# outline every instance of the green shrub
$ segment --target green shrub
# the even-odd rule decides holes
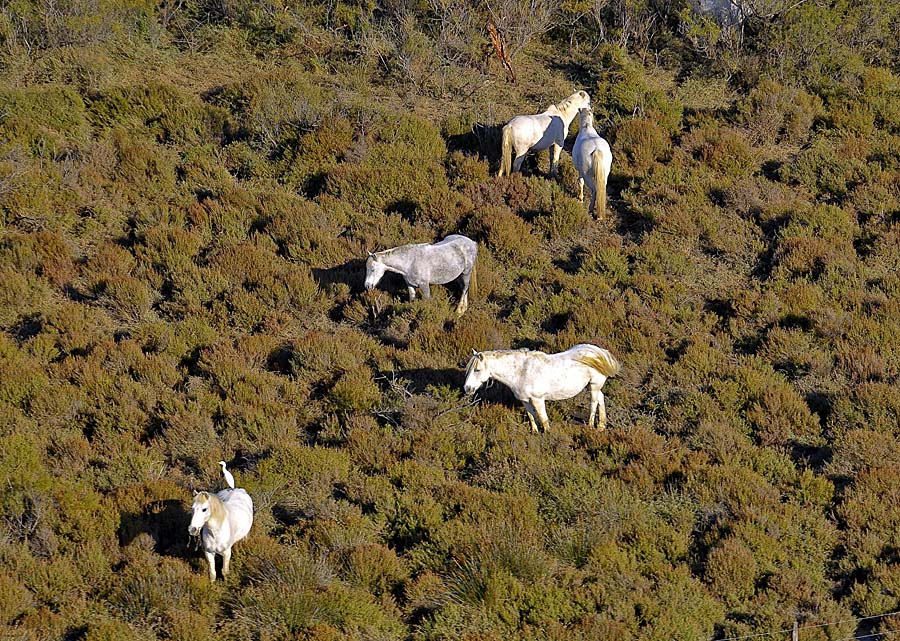
[[[3,89],[0,93],[0,113],[4,114],[0,127],[4,139],[9,141],[16,140],[28,148],[34,156],[50,160],[56,159],[64,154],[87,146],[90,130],[84,103],[76,91],[69,87],[39,86],[23,90]]]
[[[113,88],[89,97],[87,105],[87,114],[94,129],[116,128],[123,127],[127,129],[135,127],[143,129],[154,136],[157,142],[164,144],[197,144],[212,138],[218,141],[223,135],[224,115],[221,111],[194,98],[185,95],[173,86],[159,83],[147,83],[139,85]]]
[[[344,117],[332,116],[324,119],[314,130],[299,136],[285,157],[284,163],[285,169],[281,179],[285,184],[307,193],[315,193],[321,189],[325,176],[336,167],[352,147],[354,131],[353,124]]]
[[[762,79],[737,106],[739,121],[748,128],[750,137],[754,143],[766,145],[777,144],[803,144],[808,138],[814,121],[823,114],[823,104],[820,98],[795,87],[786,87],[772,79]]]
[[[674,83],[668,75],[660,71],[650,74],[621,48],[615,45],[605,44],[600,49],[595,59],[600,70],[600,79],[593,90],[588,90],[594,102],[595,120],[600,124],[605,116],[615,120],[637,115],[657,122],[665,133],[670,135],[680,130],[683,108],[674,94]]]
[[[238,120],[240,129],[237,133],[247,136],[257,148],[270,151],[295,139],[315,126],[326,111],[328,99],[326,91],[307,74],[296,67],[287,66],[275,71],[254,75],[251,79],[238,84],[226,86],[212,96],[212,103],[227,110]]]
[[[864,180],[871,171],[866,162],[868,153],[866,140],[849,135],[842,137],[818,137],[810,147],[800,152],[794,160],[783,165],[779,170],[779,175],[783,180],[799,184],[825,199],[842,199],[858,183]]]

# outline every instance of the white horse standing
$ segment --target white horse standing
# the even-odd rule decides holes
[[[573,162],[579,173],[579,198],[583,203],[584,197],[584,185],[587,184],[591,192],[591,199],[589,209],[590,213],[596,216],[599,207],[599,218],[604,215],[606,207],[606,186],[612,163],[612,155],[608,142],[599,135],[593,125],[593,115],[589,108],[579,109],[580,127],[574,145],[572,153]]]
[[[537,419],[545,432],[550,428],[545,406],[545,400],[560,400],[574,397],[589,384],[591,396],[590,415],[587,425],[594,427],[595,418],[600,429],[605,429],[606,415],[604,398],[601,389],[607,378],[620,372],[620,363],[606,350],[591,344],[578,344],[565,351],[549,355],[539,351],[524,349],[474,352],[467,365],[464,386],[465,393],[471,395],[483,384],[492,378],[506,385],[524,405],[533,431],[538,432]]]
[[[190,535],[195,536],[200,534],[205,555],[209,565],[210,581],[216,581],[215,555],[220,554],[223,559],[222,577],[229,574],[232,545],[246,537],[251,528],[253,520],[253,501],[243,488],[234,488],[232,479],[222,463],[222,468],[230,487],[215,494],[208,492],[199,492],[194,495],[191,522],[188,529]]]
[[[558,162],[569,126],[579,109],[590,106],[590,96],[584,91],[578,91],[559,103],[550,107],[541,114],[516,116],[503,127],[502,136],[500,176],[511,175],[512,171],[519,171],[526,155],[530,151],[536,152],[550,148],[550,175],[556,175]],[[511,159],[514,150],[516,160]]]
[[[461,315],[468,309],[468,294],[471,286],[474,290],[477,283],[476,271],[477,243],[467,237],[454,234],[435,244],[417,243],[369,254],[366,263],[365,289],[372,290],[381,279],[386,271],[390,271],[402,274],[407,284],[410,300],[414,300],[416,288],[420,289],[424,298],[430,298],[430,284],[445,284],[461,277],[464,285],[456,311]]]

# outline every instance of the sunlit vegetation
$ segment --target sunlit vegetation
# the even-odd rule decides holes
[[[900,386],[900,5],[889,1],[741,2],[747,13],[700,12],[695,2],[502,0],[491,16],[506,40],[518,82],[509,82],[485,31],[487,4],[452,0],[421,3],[93,0],[0,2],[0,637],[27,640],[395,639],[436,640],[716,639],[810,624],[803,641],[848,638],[856,619],[900,610]],[[624,367],[605,387],[609,429],[589,430],[584,396],[548,405],[553,431],[532,435],[520,404],[499,384],[472,401],[462,395],[462,370],[472,349],[529,347],[558,352],[580,341],[611,349]],[[499,127],[515,113],[535,113],[575,88],[587,90],[614,155],[607,219],[594,222],[577,196],[577,174],[565,152],[558,179],[549,179],[547,154],[526,163],[524,173],[498,179]],[[465,316],[454,314],[457,289],[435,285],[432,299],[409,301],[401,280],[387,277],[375,291],[362,291],[365,252],[450,234],[466,234],[479,242],[478,283]],[[229,580],[210,584],[199,547],[187,534],[191,490],[223,488],[218,461],[224,459],[257,505],[255,528],[235,549]],[[896,630],[897,619],[884,617],[861,630]]]

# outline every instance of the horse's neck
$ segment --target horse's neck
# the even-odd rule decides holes
[[[521,365],[523,360],[528,357],[529,352],[511,351],[496,351],[492,353],[492,361],[490,365],[490,373],[492,378],[512,388],[516,387],[521,383],[520,376]]]
[[[409,251],[399,248],[398,248],[378,254],[378,259],[388,270],[402,274],[407,271],[411,262]]]
[[[217,532],[225,522],[227,518],[227,512],[223,502],[215,494],[209,494],[210,517],[207,521],[207,527],[213,532]]]
[[[574,119],[578,112],[578,108],[571,106],[568,110],[563,110],[557,109],[557,110],[565,126],[565,130],[567,131],[571,123]]]

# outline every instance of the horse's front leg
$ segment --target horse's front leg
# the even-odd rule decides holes
[[[539,419],[544,432],[549,431],[549,422],[544,399],[540,398],[530,399],[533,406]]]
[[[562,145],[553,144],[550,148],[550,176],[556,176],[558,172],[558,165],[560,158],[562,149]]]
[[[208,563],[209,569],[209,576],[211,581],[215,582],[216,578],[215,557],[214,552],[204,551],[205,556]]]
[[[431,296],[429,283],[423,281],[419,286],[423,299],[430,299]]]
[[[531,427],[532,433],[538,433],[538,429],[536,421],[536,415],[535,408],[529,400],[524,400],[523,404],[526,410]]]
[[[584,196],[584,188],[585,182],[583,178],[579,177],[579,199],[583,204]]]
[[[222,554],[223,560],[223,567],[222,571],[223,577],[227,577],[230,571],[230,561],[232,552],[231,548],[227,548]]]
[[[416,294],[416,290],[415,286],[411,285],[408,284],[407,286],[409,297],[411,303],[414,299],[415,301]]]

